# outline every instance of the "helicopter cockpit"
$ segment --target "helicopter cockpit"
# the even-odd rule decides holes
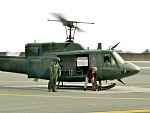
[[[104,67],[117,67],[115,66],[120,67],[124,62],[124,60],[120,57],[116,51],[112,51],[112,54],[105,54],[104,57]]]

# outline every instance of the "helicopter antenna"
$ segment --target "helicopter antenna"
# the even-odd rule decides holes
[[[74,42],[74,37],[76,29],[77,30],[80,32],[85,32],[83,30],[78,27],[77,28],[77,23],[94,24],[95,23],[84,22],[70,21],[68,21],[68,20],[64,18],[65,17],[58,13],[52,13],[52,15],[56,17],[58,20],[49,20],[48,18],[48,21],[57,21],[62,23],[63,25],[64,27],[65,25],[66,35],[67,35],[66,42]]]

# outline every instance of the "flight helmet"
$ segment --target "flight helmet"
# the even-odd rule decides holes
[[[60,62],[60,58],[56,57],[55,56],[52,60],[56,62]]]

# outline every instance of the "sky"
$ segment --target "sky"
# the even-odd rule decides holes
[[[78,27],[84,30],[86,32],[76,32],[74,42],[82,44],[82,45],[91,49],[96,49],[98,43],[102,43],[102,48],[107,49],[112,46],[120,42],[116,49],[117,50],[123,50],[124,52],[129,51],[133,52],[140,53],[147,49],[150,49],[150,43],[149,39],[150,35],[150,0],[0,0],[0,51],[3,52],[7,51],[14,52],[24,52],[26,43],[33,43],[35,39],[37,43],[52,42],[65,42],[66,38],[66,34],[64,26],[59,22],[51,22],[46,19],[53,19],[51,20],[57,19],[49,13],[62,13],[65,17],[67,19],[71,21],[87,22],[91,22],[95,24],[87,24],[79,23]]]

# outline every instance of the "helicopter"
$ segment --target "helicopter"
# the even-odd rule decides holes
[[[95,23],[83,22],[73,21],[69,21],[61,15],[59,14],[52,14],[58,19],[56,20],[49,20],[49,19],[46,21],[57,21],[62,23],[66,30],[66,36],[67,34],[66,41],[64,42],[58,42],[36,43],[27,43],[25,46],[25,56],[0,56],[0,71],[11,72],[25,74],[29,77],[27,78],[33,78],[49,80],[49,72],[50,74],[49,66],[53,58],[56,57],[60,58],[60,62],[59,63],[61,67],[61,75],[58,79],[58,82],[85,82],[85,75],[88,69],[93,66],[98,68],[97,69],[97,75],[96,77],[99,82],[99,86],[103,89],[109,89],[115,87],[116,84],[114,83],[104,87],[102,84],[102,81],[113,80],[117,80],[125,85],[125,83],[121,80],[124,78],[129,77],[135,75],[140,72],[140,68],[134,64],[124,61],[121,57],[115,50],[115,49],[120,42],[113,46],[112,46],[107,50],[103,50],[101,46],[101,43],[98,43],[98,45],[97,49],[93,49],[91,50],[84,47],[80,44],[74,42],[74,35],[76,30],[82,32],[83,30],[76,25],[79,23],[89,24],[93,24]]]

